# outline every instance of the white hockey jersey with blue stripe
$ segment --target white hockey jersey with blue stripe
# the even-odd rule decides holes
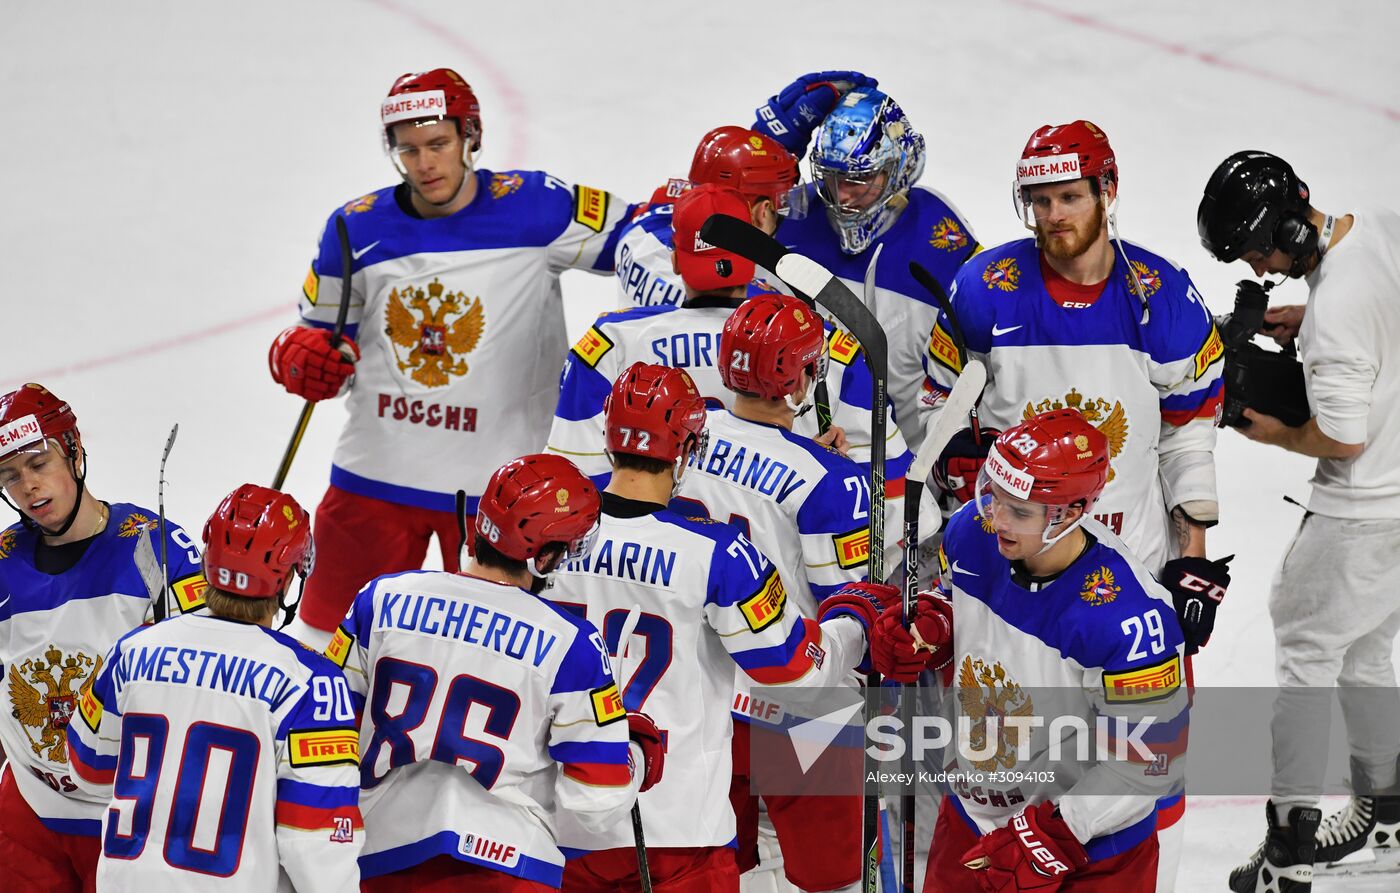
[[[864,635],[850,618],[836,618],[820,626],[789,607],[787,591],[776,567],[734,526],[706,519],[687,518],[669,510],[605,493],[599,535],[590,554],[561,568],[548,595],[562,607],[582,613],[599,626],[612,653],[627,710],[647,712],[663,732],[668,746],[663,780],[639,797],[647,845],[662,847],[725,847],[735,838],[735,819],[728,795],[732,764],[730,703],[733,696],[736,664],[749,678],[765,685],[838,685],[864,653]],[[594,834],[561,815],[561,844],[582,851],[632,846],[632,829],[626,822]],[[620,638],[632,607],[639,611],[633,634],[625,644]]]
[[[153,606],[162,594],[158,513],[133,504],[111,503],[107,525],[74,566],[57,576],[39,571],[35,564],[38,534],[18,523],[0,532],[0,676],[5,693],[0,719],[0,740],[21,794],[47,828],[60,833],[97,837],[106,803],[80,791],[72,772],[65,735],[83,692],[92,685],[103,665],[104,656],[117,639],[153,617]],[[183,529],[167,520],[167,555],[171,613],[202,608],[205,586],[199,549]]]
[[[630,768],[626,714],[602,637],[591,624],[518,587],[446,572],[411,572],[377,578],[361,590],[326,654],[342,666],[362,708],[361,769],[366,836],[361,872],[367,878],[405,869],[441,855],[548,885],[559,886],[565,859],[556,842],[557,817],[569,811],[594,831],[625,820],[637,790]]]
[[[344,891],[359,884],[357,859],[363,840],[357,769],[358,744],[353,703],[342,673],[329,661],[288,636],[259,626],[206,615],[189,615],[133,631],[114,645],[95,684],[85,693],[67,735],[82,788],[111,801],[103,821],[103,848],[96,878],[100,889],[140,890],[197,889],[236,893]]]
[[[476,172],[478,192],[471,204],[447,218],[424,219],[408,214],[397,202],[401,187],[386,188],[354,200],[336,211],[322,233],[317,254],[303,288],[300,305],[303,323],[328,328],[334,324],[341,299],[341,261],[333,217],[345,217],[352,248],[352,288],[347,333],[358,340],[361,355],[348,397],[349,417],[335,452],[330,482],[351,493],[422,508],[453,511],[455,490],[465,488],[471,513],[490,473],[510,459],[543,449],[558,391],[559,359],[567,349],[559,276],[567,268],[607,274],[612,268],[617,229],[630,207],[605,191],[566,183],[541,171]]]
[[[993,529],[969,503],[949,520],[941,546],[942,586],[951,595],[954,615],[953,666],[955,706],[967,747],[953,762],[956,808],[980,834],[1005,826],[1016,811],[1047,799],[1057,802],[1062,816],[1094,860],[1125,851],[1155,832],[1157,799],[1169,796],[1181,780],[1187,721],[1183,640],[1169,594],[1107,528],[1086,519],[1082,529],[1092,537],[1083,553],[1061,573],[1047,581],[1030,578],[1000,554]],[[1081,741],[1065,731],[1073,719],[1087,732]],[[1086,759],[1075,760],[1082,743]]]

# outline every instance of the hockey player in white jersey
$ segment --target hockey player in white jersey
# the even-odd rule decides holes
[[[942,798],[923,893],[1054,893],[1151,893],[1157,889],[1156,802],[1180,781],[1187,715],[1183,638],[1167,592],[1114,534],[1090,517],[1109,472],[1109,440],[1076,411],[1058,409],[1010,428],[997,438],[979,475],[973,500],[954,513],[943,535],[940,593],[921,595],[913,623],[923,648],[889,615],[879,621],[881,641],[896,648],[875,651],[876,670],[903,673],[908,667],[884,661],[892,653],[921,658],[956,679],[955,702],[963,740],[949,769],[953,795]],[[1083,735],[1084,755],[1101,727],[1106,737],[1076,762],[1064,736]],[[1027,720],[1013,727],[1012,715]]]
[[[180,527],[168,521],[163,532],[167,566],[162,574],[158,513],[132,504],[101,502],[87,486],[87,452],[72,408],[41,385],[30,383],[0,397],[0,494],[20,514],[20,522],[0,531],[0,676],[4,707],[0,714],[0,743],[8,759],[0,786],[0,869],[15,890],[90,891],[100,849],[100,823],[105,803],[78,789],[64,735],[80,698],[89,690],[112,643],[132,628],[171,612],[196,609],[203,605],[204,582],[198,548]]]
[[[124,635],[110,651],[96,683],[84,691],[67,735],[80,787],[111,802],[104,818],[97,886],[113,890],[203,889],[236,893],[346,891],[358,885],[357,859],[363,840],[358,781],[358,738],[351,695],[341,672],[327,659],[271,627],[294,577],[307,575],[314,558],[309,515],[289,495],[247,483],[226,497],[205,526],[208,613],[185,615]]]
[[[279,334],[268,356],[273,377],[290,392],[314,401],[347,393],[349,417],[332,460],[329,489],[317,509],[318,568],[308,585],[300,616],[324,638],[299,630],[322,646],[360,587],[377,575],[421,566],[429,541],[436,534],[445,568],[457,570],[460,547],[453,494],[464,487],[470,514],[490,473],[508,459],[541,449],[558,392],[557,358],[568,350],[559,278],[566,269],[611,273],[618,226],[629,214],[629,204],[600,189],[571,185],[541,171],[485,171],[475,161],[482,144],[482,118],[475,92],[454,70],[437,69],[396,79],[380,109],[385,146],[403,182],[354,199],[335,211],[324,229],[301,295],[299,324]],[[352,275],[351,305],[340,350],[329,344],[344,275]],[[334,218],[344,218],[352,248],[351,271],[343,271]]]
[[[870,497],[864,469],[836,451],[791,432],[794,417],[809,408],[813,382],[820,378],[827,358],[821,320],[798,298],[781,295],[752,297],[732,313],[722,332],[719,347],[719,374],[733,398],[732,407],[708,412],[709,443],[692,457],[676,503],[682,511],[733,523],[776,565],[792,609],[805,618],[816,618],[818,605],[845,584],[865,579],[868,558]],[[790,882],[802,890],[833,890],[854,883],[860,875],[861,798],[857,797],[769,797],[764,798],[782,850],[784,872]],[[748,764],[750,730],[746,722],[736,722],[734,742],[735,782],[730,794],[737,815],[740,869],[745,872],[758,864],[758,801],[749,791]],[[736,679],[736,719],[744,720],[751,704],[744,679]]]
[[[766,685],[835,685],[865,657],[865,634],[883,607],[862,590],[839,590],[818,608],[819,623],[789,608],[783,581],[774,565],[735,527],[706,519],[687,518],[666,508],[694,453],[704,452],[706,403],[685,370],[635,363],[618,378],[607,400],[607,449],[615,470],[603,495],[600,532],[591,552],[564,565],[550,596],[563,607],[583,612],[601,628],[617,669],[625,708],[654,717],[667,741],[668,772],[656,789],[639,797],[653,889],[673,893],[738,890],[739,875],[734,856],[735,821],[724,779],[730,778],[732,725],[729,708],[737,664],[751,679]],[[561,818],[561,844],[591,853],[569,861],[563,888],[566,893],[634,889],[638,869],[629,826],[621,825],[592,835]]]
[[[580,339],[566,358],[559,403],[550,435],[549,450],[568,456],[601,487],[612,469],[605,457],[603,403],[614,381],[631,363],[639,361],[686,369],[711,405],[730,406],[733,397],[721,381],[718,349],[721,331],[730,314],[750,295],[770,293],[754,281],[754,262],[703,242],[698,235],[702,224],[715,213],[747,220],[750,208],[771,208],[772,192],[757,202],[737,189],[705,183],[685,191],[665,215],[669,266],[681,280],[686,301],[679,307],[664,305],[604,313]],[[793,422],[793,431],[837,447],[861,465],[869,462],[872,394],[871,372],[856,340],[825,323],[829,363],[825,377],[833,427],[820,433],[815,412],[803,416]],[[890,524],[897,524],[902,505],[903,473],[913,459],[896,425],[889,425],[886,446]],[[772,180],[749,181],[749,167],[727,160],[721,167],[733,173],[736,183],[751,190],[772,189]],[[668,247],[673,226],[677,243],[674,250]],[[645,217],[624,232],[625,239]],[[740,157],[730,151],[721,160]],[[785,151],[769,139],[772,150]]]
[[[473,558],[463,573],[410,571],[375,579],[361,591],[327,651],[343,667],[362,709],[362,787],[367,841],[361,864],[365,893],[444,888],[452,883],[486,891],[548,891],[559,887],[566,860],[556,841],[555,824],[565,812],[594,832],[625,822],[636,793],[660,780],[664,752],[660,734],[647,717],[624,710],[603,639],[593,625],[534,594],[564,559],[585,554],[598,527],[599,497],[592,484],[565,459],[541,454],[511,460],[489,478],[476,516]]]

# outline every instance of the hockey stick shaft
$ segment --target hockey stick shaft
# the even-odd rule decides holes
[[[158,503],[160,547],[161,589],[160,597],[152,609],[154,621],[159,622],[168,616],[169,604],[168,539],[164,501],[165,477],[166,465],[178,433],[178,422],[172,426],[162,454],[158,483]]]
[[[968,355],[964,330],[961,326],[959,317],[946,290],[928,270],[916,261],[910,261],[909,268],[911,274],[919,284],[932,294],[941,309],[948,319],[951,330],[951,336],[958,354],[960,365],[965,369],[968,363]],[[967,412],[975,442],[981,443],[981,431],[976,404]]]
[[[331,347],[338,347],[342,340],[351,299],[351,275],[352,253],[348,233],[343,215],[334,217],[341,261],[341,299],[331,340]],[[291,466],[308,426],[315,405],[314,401],[307,400],[303,406],[272,483],[272,489],[281,490],[289,473]]]
[[[868,580],[884,582],[885,451],[886,445],[888,350],[885,333],[868,306],[853,294],[848,287],[819,264],[803,256],[789,253],[781,259],[775,272],[792,287],[806,291],[835,315],[860,344],[865,353],[872,377]],[[862,870],[862,893],[876,893],[879,882],[880,825],[878,796],[866,792],[863,797]],[[873,715],[881,677],[872,671],[866,677],[866,716]],[[867,752],[862,777],[867,779],[876,768]]]
[[[631,809],[631,817],[638,868],[640,887],[643,893],[652,893],[653,888],[650,875],[643,823],[638,798]],[[618,662],[617,675],[622,676],[623,662],[629,654],[631,636],[640,618],[640,604],[632,606],[624,621],[618,638]],[[624,680],[618,678],[619,690],[625,690]]]

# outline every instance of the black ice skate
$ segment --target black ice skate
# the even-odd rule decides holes
[[[1289,825],[1281,826],[1278,822],[1274,805],[1271,801],[1265,805],[1268,828],[1265,840],[1249,861],[1230,873],[1229,888],[1236,893],[1310,893],[1316,844],[1315,839],[1321,816],[1319,808],[1295,807],[1289,811]]]
[[[1343,810],[1328,817],[1318,828],[1315,859],[1320,871],[1325,869],[1330,875],[1354,867],[1360,870],[1393,869],[1400,861],[1400,796],[1358,796],[1351,799]],[[1372,851],[1373,861],[1357,860],[1338,866],[1338,862],[1364,850]]]

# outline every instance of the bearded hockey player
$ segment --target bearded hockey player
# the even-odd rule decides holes
[[[686,299],[680,307],[665,305],[603,314],[567,356],[549,449],[566,455],[599,484],[605,484],[611,469],[605,454],[603,404],[614,381],[632,362],[640,361],[685,369],[712,405],[729,406],[734,400],[721,379],[719,345],[723,324],[750,294],[770,294],[751,285],[756,265],[742,257],[702,242],[698,230],[713,213],[745,219],[745,197],[733,189],[707,184],[692,188],[676,199],[673,222],[678,243],[669,261],[682,278]],[[873,381],[865,356],[854,338],[824,323],[829,360],[825,376],[833,424],[827,432],[819,434],[816,413],[806,413],[793,421],[793,431],[836,447],[864,466],[869,462]],[[912,458],[896,425],[889,425],[886,446],[887,510],[890,525],[896,525],[902,509],[903,476]]]
[[[351,694],[338,667],[286,635],[269,629],[295,576],[304,577],[314,560],[309,516],[289,495],[247,483],[226,497],[204,527],[208,613],[179,617],[124,635],[110,651],[95,685],[85,690],[67,734],[80,787],[111,802],[104,819],[97,883],[102,889],[186,889],[207,884],[230,892],[355,890],[359,877],[356,860],[364,838],[358,802],[358,740]]]
[[[0,673],[6,695],[0,717],[0,742],[9,761],[0,780],[0,864],[16,889],[67,891],[90,890],[101,846],[99,834],[105,803],[80,790],[72,769],[65,734],[81,699],[89,692],[111,644],[134,627],[168,613],[202,607],[205,584],[198,549],[181,527],[167,522],[164,532],[168,567],[162,575],[158,513],[132,504],[101,502],[86,485],[88,455],[72,408],[41,385],[30,383],[0,397],[0,487],[8,504],[19,512],[20,522],[0,532]]]
[[[348,393],[349,418],[332,461],[330,486],[317,511],[318,569],[309,582],[301,614],[308,625],[329,635],[361,585],[379,574],[420,567],[430,538],[436,534],[445,568],[456,570],[460,548],[453,494],[462,486],[473,513],[487,477],[499,464],[543,445],[559,389],[554,362],[525,362],[520,358],[559,357],[567,350],[559,278],[569,268],[605,274],[612,270],[618,224],[629,214],[628,204],[597,188],[570,185],[544,172],[480,170],[475,162],[482,145],[482,118],[473,89],[450,68],[399,77],[381,106],[385,148],[404,182],[349,201],[327,224],[303,289],[300,323],[279,334],[268,355],[272,374],[288,391],[313,401]],[[344,216],[352,246],[352,295],[345,340],[338,350],[329,345],[341,289],[340,253],[332,220]]]
[[[376,579],[361,591],[327,653],[345,667],[363,717],[361,779],[368,842],[361,863],[365,891],[392,892],[457,885],[486,891],[544,891],[559,888],[566,860],[556,841],[556,826],[564,812],[595,834],[625,822],[636,793],[660,781],[664,756],[662,737],[648,717],[625,710],[602,637],[589,621],[556,607],[535,594],[561,562],[586,555],[598,527],[599,497],[591,483],[566,460],[553,455],[529,455],[504,464],[488,481],[477,513],[472,558],[464,573],[409,571]]]
[[[817,611],[821,624],[789,608],[779,571],[735,526],[680,515],[666,508],[693,454],[705,452],[706,403],[685,370],[636,363],[619,376],[606,402],[607,450],[615,469],[603,497],[598,541],[587,555],[562,567],[550,596],[562,606],[583,612],[601,628],[619,671],[624,707],[653,716],[668,742],[669,769],[661,784],[639,798],[653,889],[663,892],[738,890],[739,875],[734,856],[735,820],[725,786],[714,781],[730,777],[732,725],[729,710],[737,664],[752,680],[765,685],[841,685],[842,677],[865,658],[865,633],[885,605],[858,584],[827,597]],[[634,889],[638,879],[630,828],[619,825],[600,835],[569,830],[561,821],[561,844],[592,852],[568,863],[564,884],[565,892]],[[633,628],[643,643],[632,649],[630,640]]]
[[[948,771],[956,778],[939,811],[924,893],[977,893],[981,891],[1155,891],[1157,886],[1156,802],[1179,778],[1186,727],[1183,639],[1166,591],[1113,533],[1089,517],[1109,475],[1109,441],[1074,409],[1042,413],[999,434],[980,472],[973,500],[954,514],[944,532],[940,591],[921,596],[914,624],[924,651],[891,615],[878,622],[886,648],[875,653],[877,671],[902,674],[915,654],[956,678],[958,718],[971,732]],[[1078,762],[1051,723],[1078,716],[1085,737],[1108,728],[1105,753]],[[1014,715],[1043,719],[1041,724],[997,724]],[[1001,736],[972,754],[978,734]],[[998,698],[990,720],[988,696]]]

